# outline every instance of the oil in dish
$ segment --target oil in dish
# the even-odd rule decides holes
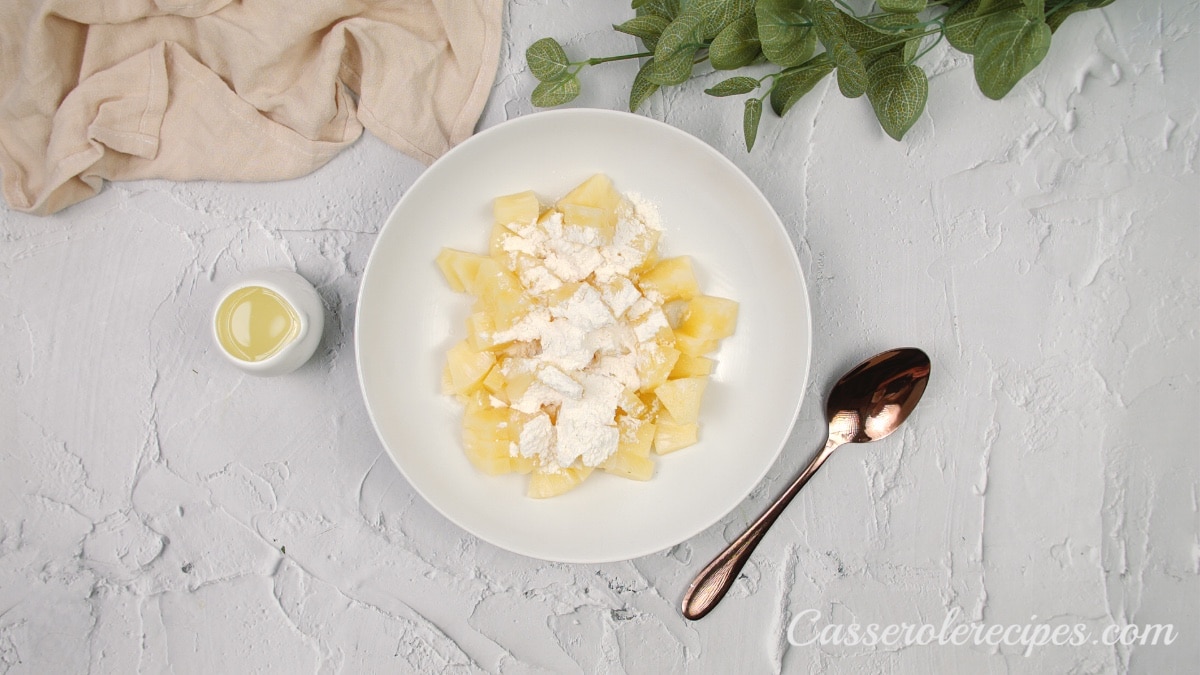
[[[248,286],[233,291],[220,304],[216,313],[217,338],[221,347],[236,358],[249,362],[259,362],[276,354],[297,337],[301,320],[293,307],[275,291],[259,286]]]

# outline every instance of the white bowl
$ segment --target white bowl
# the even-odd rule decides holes
[[[323,333],[324,321],[324,306],[318,293],[310,283],[297,273],[284,269],[268,269],[245,275],[225,288],[216,302],[211,323],[213,338],[219,350],[229,362],[248,373],[259,376],[276,376],[293,372],[310,359],[319,343]],[[296,336],[273,355],[258,361],[248,361],[231,354],[222,346],[218,336],[217,315],[221,305],[228,296],[238,290],[253,286],[265,288],[276,293],[295,310],[299,323]]]
[[[662,550],[701,532],[737,506],[772,466],[793,426],[804,393],[810,359],[811,321],[807,292],[794,247],[777,215],[758,189],[726,158],[687,133],[641,116],[602,110],[570,109],[525,116],[483,131],[449,152],[426,171],[398,203],[379,234],[365,272],[358,303],[356,342],[359,377],[369,414],[386,451],[409,482],[435,508],[460,527],[493,544],[524,555],[552,561],[593,563],[628,559]],[[450,291],[433,261],[442,246],[486,252],[494,197],[531,189],[546,199],[555,198],[597,171],[609,175],[621,192],[636,193],[659,206],[664,228],[663,255],[691,255],[704,293],[732,298],[741,304],[737,331],[714,355],[718,363],[701,409],[699,444],[660,458],[653,479],[642,483],[596,472],[575,491],[544,501],[525,497],[526,475],[486,476],[471,467],[461,448],[461,405],[439,392],[446,350],[464,337],[471,298]]]

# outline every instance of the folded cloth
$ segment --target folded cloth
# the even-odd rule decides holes
[[[500,44],[502,0],[8,0],[0,1],[0,168],[3,196],[13,209],[48,214],[97,194],[103,181],[151,178],[256,181],[298,177],[318,168],[367,129],[400,150],[428,164],[473,132],[495,76]]]

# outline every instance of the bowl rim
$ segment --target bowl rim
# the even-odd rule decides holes
[[[511,118],[476,133],[451,149],[422,171],[389,212],[377,234],[363,272],[355,302],[354,340],[356,372],[361,396],[376,437],[392,463],[417,494],[438,513],[463,531],[500,549],[536,560],[573,564],[598,564],[631,560],[660,552],[687,541],[718,523],[744,502],[777,463],[797,423],[802,406],[809,393],[808,380],[812,364],[813,323],[811,297],[795,243],[774,207],[754,181],[731,160],[699,137],[664,122],[638,114],[610,109],[582,108],[569,108],[536,112]],[[690,529],[684,535],[650,549],[612,556],[560,556],[549,558],[506,542],[502,543],[469,527],[441,508],[409,475],[398,461],[385,439],[369,399],[364,375],[361,344],[362,300],[373,267],[378,264],[378,243],[392,224],[400,221],[394,217],[412,193],[418,190],[429,177],[433,167],[444,159],[455,155],[502,130],[530,123],[549,117],[604,117],[657,127],[661,131],[675,136],[687,143],[695,144],[718,163],[742,177],[754,194],[768,206],[774,218],[775,230],[787,241],[791,270],[798,280],[806,305],[804,314],[806,350],[804,358],[804,377],[787,426],[769,462],[765,462],[763,468],[747,491],[736,498],[711,521]]]

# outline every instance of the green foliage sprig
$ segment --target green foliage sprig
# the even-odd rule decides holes
[[[579,72],[586,67],[619,60],[645,58],[631,86],[628,109],[635,112],[659,87],[679,85],[690,79],[696,66],[706,61],[716,71],[731,71],[766,61],[778,69],[761,77],[735,75],[705,90],[707,94],[718,97],[745,95],[743,123],[747,151],[754,146],[765,101],[776,115],[783,116],[824,77],[835,72],[841,94],[851,98],[866,95],[884,131],[898,141],[923,113],[928,95],[928,78],[917,62],[944,38],[952,47],[973,56],[975,80],[984,96],[999,100],[1046,57],[1053,33],[1074,13],[1109,5],[1114,0],[877,0],[875,12],[858,14],[842,0],[631,0],[636,15],[613,29],[638,38],[646,51],[572,62],[561,45],[549,36],[533,43],[525,53],[529,69],[539,81],[530,98],[536,107],[552,107],[569,102],[580,94]]]

